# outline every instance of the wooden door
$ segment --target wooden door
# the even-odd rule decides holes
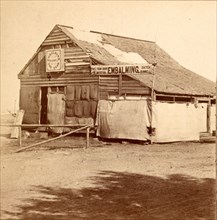
[[[65,94],[58,90],[58,88],[57,87],[57,91],[52,90],[52,88],[50,88],[48,92],[48,97],[47,114],[47,118],[48,124],[58,124],[62,125],[64,124],[65,110]],[[52,131],[55,133],[61,133],[63,132],[63,128],[59,127],[57,128],[52,128]]]

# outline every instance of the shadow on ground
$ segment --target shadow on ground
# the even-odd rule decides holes
[[[11,216],[9,219],[16,217],[17,219],[28,220],[69,220],[73,219],[104,220],[156,220],[198,220],[204,219],[208,220],[215,219],[214,213],[215,211],[215,179],[196,179],[189,176],[177,175],[171,175],[166,179],[150,176],[128,173],[103,171],[96,177],[94,177],[95,187],[79,189],[79,190],[63,188],[51,188],[42,186],[38,186],[34,189],[43,196],[39,198],[34,198],[24,201],[25,205],[20,206],[21,211],[19,214],[7,213]]]

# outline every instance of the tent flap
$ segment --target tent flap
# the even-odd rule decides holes
[[[105,138],[119,138],[126,139],[145,140],[149,140],[150,138],[147,132],[147,125],[150,124],[148,115],[147,114],[147,104],[146,100],[134,101],[129,101],[125,100],[119,101],[114,101],[100,100],[98,104],[98,109],[96,122],[97,124],[97,136]]]

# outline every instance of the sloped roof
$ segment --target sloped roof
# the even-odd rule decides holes
[[[55,28],[58,28],[89,55],[94,60],[98,63],[103,65],[124,64],[152,64],[157,62],[157,66],[155,68],[156,78],[155,76],[154,90],[160,93],[172,94],[187,95],[212,96],[215,95],[215,83],[183,67],[154,42],[109,34],[93,31],[80,31],[76,30],[72,27],[61,25],[56,25],[50,33],[50,35]],[[152,87],[153,75],[149,74],[127,74],[131,77],[137,80],[143,84],[151,88]],[[20,74],[31,61],[40,49],[40,46],[34,55],[21,71]]]
[[[215,83],[183,67],[168,54],[162,49],[154,42],[124,37],[103,33],[93,31],[87,32],[79,33],[71,27],[69,27],[58,25],[66,34],[80,46],[85,50],[90,53],[90,55],[100,63],[105,64],[125,64],[127,63],[119,60],[111,51],[107,50],[109,44],[110,46],[126,53],[132,53],[137,54],[150,64],[157,62],[157,65],[155,69],[156,76],[154,86],[155,90],[160,93],[165,93],[185,95],[209,95],[213,96],[215,93]],[[131,77],[136,79],[147,86],[152,87],[153,76],[149,74],[129,74]],[[128,62],[128,64],[136,63],[136,58],[134,62]]]

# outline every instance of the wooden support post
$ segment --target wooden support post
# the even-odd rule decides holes
[[[118,88],[118,95],[121,96],[122,94],[122,74],[119,75]]]
[[[19,146],[22,147],[22,127],[20,125],[19,130]]]
[[[89,139],[90,127],[87,127],[86,132],[86,148],[89,148]]]
[[[150,140],[150,144],[153,144],[153,133],[152,135],[153,129],[153,103],[155,100],[155,90],[154,92],[155,80],[156,76],[155,71],[155,66],[157,65],[154,65],[153,70],[153,75],[151,93],[151,102],[150,117],[151,115],[150,120],[150,127],[151,131]]]
[[[210,133],[211,133],[211,106],[210,101],[207,105],[207,132]]]

